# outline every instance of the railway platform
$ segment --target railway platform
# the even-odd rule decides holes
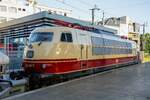
[[[18,95],[4,99],[5,100],[150,100],[150,63],[143,63],[145,64],[134,65],[127,67],[120,68],[105,72],[96,74],[78,79],[72,80],[68,82],[58,84],[40,89],[33,91],[32,91]]]

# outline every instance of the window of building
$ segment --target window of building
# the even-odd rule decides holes
[[[64,16],[67,16],[67,13],[64,13]]]
[[[61,36],[61,41],[64,42],[73,42],[72,35],[71,33],[62,33]]]
[[[26,11],[26,9],[22,9],[22,11]]]
[[[137,36],[135,33],[134,35],[133,35],[135,39]]]
[[[17,8],[13,7],[9,7],[8,10],[9,8],[9,12],[13,13],[17,13]]]
[[[19,11],[21,11],[21,8],[18,8]]]
[[[5,17],[0,17],[0,23],[8,21],[7,20],[7,18]]]
[[[0,11],[2,12],[6,12],[7,11],[7,7],[5,6],[0,6]]]
[[[57,14],[56,10],[55,12],[54,10],[54,14]]]

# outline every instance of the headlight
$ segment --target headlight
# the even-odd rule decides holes
[[[34,55],[34,51],[29,51],[31,50],[27,51],[27,55],[26,53],[27,58],[33,58]]]
[[[42,64],[42,68],[44,69],[48,67],[52,67],[52,64]]]
[[[45,64],[43,64],[42,67],[44,69],[48,66]]]

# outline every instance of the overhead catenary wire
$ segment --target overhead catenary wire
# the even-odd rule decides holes
[[[90,12],[86,10],[81,8],[79,6],[77,7],[72,5],[74,4],[66,3],[65,0],[54,0],[61,3],[67,6],[72,8],[77,11],[81,12],[87,15],[87,14],[90,15]],[[109,12],[103,9],[100,10],[101,14],[101,17],[97,19],[99,19],[101,21],[105,21],[105,19],[109,18],[107,17],[115,16],[113,17],[118,16],[116,14]],[[84,5],[85,5],[90,8],[91,8],[92,4],[92,3],[87,2],[83,0],[77,0],[77,2],[79,2]],[[146,2],[142,2],[133,4],[135,6],[140,5],[146,4],[144,3]],[[121,7],[123,8],[127,7],[125,6]],[[130,6],[131,7],[134,7],[132,6],[131,5],[130,3]]]
[[[65,2],[65,0],[54,0],[56,1],[63,4],[76,10],[85,14],[89,14],[91,13],[87,11],[78,7],[77,7]],[[92,7],[90,6],[94,6],[93,5],[88,3],[83,0],[79,0],[77,1],[85,5],[90,8]],[[102,9],[101,10],[103,14],[104,12],[104,10]],[[103,15],[102,19],[105,20],[103,19],[104,17]],[[106,12],[107,11],[105,11],[105,12]],[[100,19],[101,19],[101,18],[100,17]]]
[[[89,7],[90,5],[90,7],[94,5],[88,3],[83,0],[76,0],[79,2]]]
[[[61,3],[72,8],[74,8],[74,9],[87,14],[89,12],[85,10],[78,7],[73,6],[69,4],[64,1],[56,0],[56,1]]]
[[[101,8],[100,7],[100,12],[102,12],[102,19],[101,17],[102,21],[106,18],[106,15],[114,16],[115,15],[111,13],[106,11],[107,10],[105,10]],[[91,4],[83,0],[76,0],[79,2],[89,7],[93,6],[93,4]]]
[[[104,21],[106,17],[106,13],[108,15],[114,16],[115,15],[107,12],[106,11],[106,10],[100,8],[100,12],[102,12],[102,17],[100,18],[102,21],[102,25],[104,25]],[[89,7],[90,5],[90,7],[94,5],[88,3],[83,0],[79,0],[77,1]]]

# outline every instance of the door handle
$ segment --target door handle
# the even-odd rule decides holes
[[[85,48],[84,47],[83,43],[82,45],[81,43],[81,49]]]

